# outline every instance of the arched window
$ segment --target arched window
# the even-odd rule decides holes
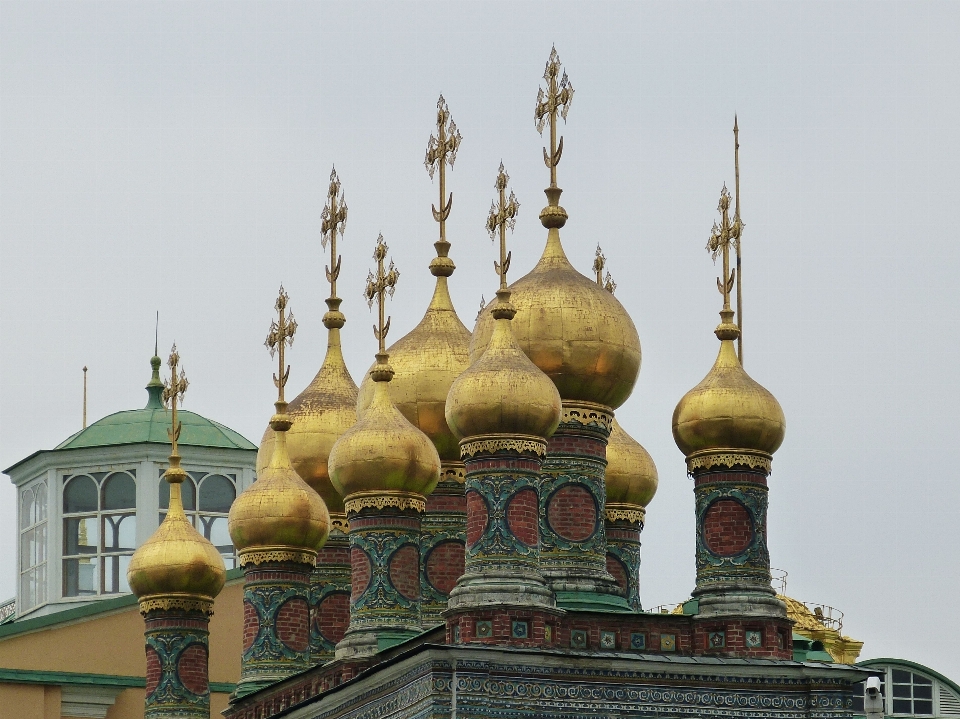
[[[46,602],[47,564],[47,482],[41,481],[20,490],[20,611],[25,611]]]
[[[236,567],[236,558],[233,545],[227,527],[227,518],[230,507],[237,496],[237,476],[233,474],[209,473],[201,471],[190,471],[187,478],[181,486],[181,494],[185,511],[198,531],[215,545],[223,557],[227,570]],[[162,521],[169,506],[169,484],[161,479],[159,491],[160,521]]]
[[[126,571],[135,548],[136,540],[136,469],[113,472],[95,472],[66,476],[64,480],[63,507],[64,523],[63,596],[68,597],[127,592]]]

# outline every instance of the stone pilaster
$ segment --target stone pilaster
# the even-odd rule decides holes
[[[604,521],[606,494],[604,480],[606,443],[612,426],[613,414],[609,408],[591,403],[564,401],[560,424],[549,441],[547,456],[543,464],[539,506],[541,545],[541,572],[556,595],[558,606],[585,609],[628,609],[627,603],[618,590],[616,582],[607,570],[607,542]]]
[[[547,443],[541,437],[470,437],[460,442],[465,462],[467,521],[465,566],[464,573],[450,595],[449,608],[444,614],[451,642],[480,641],[528,646],[549,644],[543,633],[550,634],[551,621],[561,614],[556,608],[555,598],[540,572],[538,511],[540,474]]]
[[[423,518],[421,540],[421,614],[424,627],[444,623],[441,614],[447,607],[449,595],[464,570],[466,530],[465,467],[463,463],[443,461],[441,465],[441,478],[436,488],[426,499],[426,511]]]
[[[242,696],[307,668],[310,663],[310,585],[315,559],[312,553],[279,550],[241,553],[240,559],[245,578],[243,601],[244,614],[240,680],[238,684],[237,695]]]
[[[310,664],[323,663],[333,659],[336,644],[342,640],[349,623],[349,611],[351,587],[350,547],[347,533],[348,527],[345,515],[331,515],[331,532],[325,545],[318,553],[316,564],[310,579]]]
[[[372,492],[348,496],[345,500],[349,529],[352,588],[350,603],[350,624],[342,641],[336,646],[336,659],[347,659],[368,656],[418,634],[422,629],[420,607],[420,542],[422,515],[425,509],[425,498],[420,494],[401,492]]]
[[[140,603],[145,620],[146,668],[145,719],[210,719],[210,701],[208,663],[209,648],[208,637],[209,616],[212,612],[212,602],[186,598],[154,598]]]
[[[639,578],[641,559],[641,534],[644,524],[645,508],[634,505],[615,505],[608,503],[605,510],[605,525],[607,544],[607,570],[613,577],[631,609],[637,612],[642,611]]]

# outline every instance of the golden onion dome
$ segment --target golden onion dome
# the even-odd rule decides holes
[[[446,403],[446,420],[453,431],[460,439],[487,434],[518,434],[549,438],[557,428],[562,408],[560,395],[556,387],[522,350],[512,332],[512,318],[519,313],[509,302],[510,290],[499,290],[498,301],[489,315],[494,323],[491,336],[483,350],[451,386]]]
[[[132,592],[141,600],[157,597],[182,597],[213,602],[225,584],[225,568],[223,559],[215,547],[195,529],[184,513],[180,489],[186,474],[179,466],[179,457],[171,458],[171,466],[165,475],[170,483],[170,502],[165,518],[153,535],[134,553],[127,570],[127,580]]]
[[[653,459],[643,446],[623,430],[619,423],[614,420],[606,451],[607,464],[605,477],[607,504],[629,505],[646,507],[655,495],[658,487],[658,474]]]
[[[722,343],[715,363],[704,379],[681,399],[674,411],[672,423],[675,441],[680,450],[688,457],[697,452],[716,450],[743,450],[771,455],[781,446],[785,432],[785,418],[781,406],[771,393],[747,375],[740,363],[733,342],[739,335],[739,330],[732,322],[732,311],[726,309],[720,313],[724,320],[715,332]]]
[[[388,385],[394,372],[386,363],[387,355],[378,355],[378,363],[372,373],[374,384],[373,395],[368,406],[353,426],[341,435],[332,448],[329,459],[330,480],[344,499],[361,492],[401,492],[425,495],[431,493],[439,480],[440,460],[436,449],[426,434],[413,425],[397,408],[391,400]]]
[[[299,476],[320,495],[330,513],[344,514],[343,499],[330,483],[328,464],[329,455],[335,441],[356,422],[358,389],[345,364],[340,341],[340,329],[346,320],[339,310],[341,299],[333,297],[326,301],[330,309],[324,316],[323,321],[328,330],[328,347],[322,366],[310,384],[289,404],[287,412],[293,423],[287,434],[287,449],[292,467]],[[268,466],[273,452],[275,432],[268,426],[263,436],[257,458],[258,475]]]
[[[402,414],[432,440],[442,461],[458,461],[460,457],[458,441],[447,424],[445,409],[447,394],[453,382],[469,365],[470,334],[457,315],[448,292],[447,278],[454,270],[453,262],[445,255],[450,243],[438,242],[437,247],[440,256],[431,261],[430,270],[437,278],[433,297],[421,322],[409,333],[392,345],[387,351],[396,376],[387,384],[392,402]],[[362,415],[373,400],[377,384],[369,374],[361,383],[357,405],[358,414]]]
[[[269,464],[259,473],[257,480],[236,499],[229,512],[228,527],[233,542],[239,553],[254,551],[288,551],[314,555],[325,543],[330,529],[330,517],[326,506],[318,494],[296,473],[291,464],[286,444],[286,434],[291,425],[289,417],[284,414],[286,403],[277,401],[277,412],[270,421],[274,434],[274,443]]]
[[[549,227],[545,251],[534,269],[511,285],[512,302],[518,311],[513,323],[513,335],[526,354],[554,383],[563,399],[598,403],[615,409],[623,404],[632,392],[640,369],[641,351],[638,333],[632,319],[616,297],[576,270],[569,262],[562,247],[558,227]],[[485,350],[493,335],[495,322],[489,307],[481,313],[474,330],[470,350],[471,363],[476,361]]]

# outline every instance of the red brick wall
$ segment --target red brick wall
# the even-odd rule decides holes
[[[486,530],[488,522],[488,510],[486,502],[480,494],[474,491],[468,491],[466,494],[467,516],[467,526],[466,535],[467,547],[473,547],[481,538]]]
[[[428,556],[426,562],[426,569],[427,579],[431,585],[441,593],[448,595],[464,571],[464,561],[465,549],[463,543],[456,541],[445,541],[433,547]]]
[[[463,494],[435,494],[428,495],[426,502],[426,509],[427,513],[440,511],[447,512],[466,512],[465,500]]]
[[[275,621],[275,629],[277,637],[288,647],[296,651],[305,651],[309,646],[309,605],[303,598],[294,598],[285,602],[278,610]]]
[[[751,517],[747,509],[737,501],[730,499],[720,499],[711,504],[704,515],[703,522],[703,540],[706,547],[716,555],[724,557],[734,556],[745,550],[751,543],[753,536],[753,526]]]
[[[207,648],[200,644],[192,644],[180,655],[177,665],[177,673],[181,682],[186,689],[196,695],[204,695],[208,690],[208,655]]]
[[[567,485],[559,490],[550,497],[547,509],[547,518],[551,529],[562,538],[572,541],[582,541],[592,536],[596,528],[597,512],[597,506],[591,493],[581,486],[575,485]]]
[[[327,546],[321,549],[318,553],[316,564],[318,567],[330,565],[350,565],[350,559],[349,548],[345,545],[339,546]]]
[[[726,472],[712,472],[700,473],[695,476],[695,488],[704,484],[721,482],[744,483],[750,483],[759,484],[766,486],[767,484],[766,475],[759,471],[745,472],[741,471],[739,472],[730,471]]]
[[[553,454],[561,453],[594,456],[602,459],[606,459],[606,443],[598,439],[566,433],[562,428],[548,441],[548,453]]]
[[[607,571],[614,577],[619,587],[625,592],[629,590],[627,570],[623,563],[616,557],[609,553],[606,556],[606,565]]]
[[[349,624],[350,614],[349,610],[350,596],[345,592],[332,592],[322,600],[316,610],[316,620],[320,634],[327,640],[333,643],[338,643],[343,637]]]
[[[389,561],[389,577],[392,584],[402,596],[410,600],[416,600],[420,597],[419,552],[416,546],[408,544],[401,547],[392,554]]]
[[[534,490],[527,488],[519,491],[511,498],[507,507],[507,523],[510,530],[517,539],[528,546],[534,546],[538,545],[539,535],[538,516],[539,512],[537,495]]]
[[[351,602],[357,601],[369,584],[371,579],[371,566],[369,558],[363,550],[357,547],[352,547],[350,552],[351,562]]]
[[[250,602],[244,601],[243,606],[243,649],[245,653],[253,644],[259,632],[260,627],[259,622],[259,618],[255,608]]]
[[[159,657],[156,651],[152,647],[146,646],[146,687],[145,692],[148,698],[155,690],[159,683],[161,676],[161,666]]]

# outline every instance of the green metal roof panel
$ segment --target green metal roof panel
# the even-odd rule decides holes
[[[144,443],[169,444],[167,430],[170,426],[170,414],[166,409],[148,408],[118,412],[101,419],[75,434],[57,446],[56,450]],[[180,410],[178,417],[182,424],[182,430],[179,441],[180,445],[253,450],[258,448],[237,432],[195,413]]]

